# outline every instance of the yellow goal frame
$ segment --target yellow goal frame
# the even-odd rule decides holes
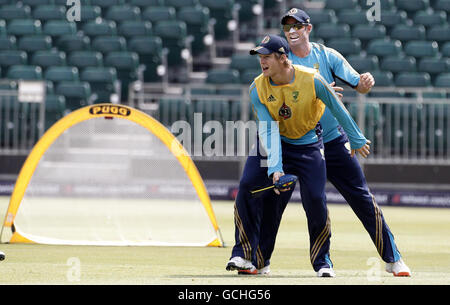
[[[175,156],[193,184],[198,196],[204,207],[216,233],[217,238],[206,245],[219,247],[224,246],[217,221],[214,213],[208,193],[201,177],[194,163],[187,152],[181,144],[165,126],[150,116],[142,112],[131,107],[117,104],[96,104],[84,107],[72,112],[58,121],[48,129],[38,142],[34,146],[23,165],[20,171],[13,191],[10,200],[8,208],[0,234],[0,241],[4,242],[3,238],[4,234],[11,237],[5,242],[14,243],[35,243],[24,237],[14,230],[14,220],[26,190],[34,172],[41,158],[50,146],[61,134],[72,126],[86,120],[101,117],[115,117],[129,120],[136,123],[145,128],[161,140],[164,144]]]

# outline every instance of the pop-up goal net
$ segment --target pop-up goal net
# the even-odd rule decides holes
[[[17,242],[74,245],[144,245],[179,246],[224,246],[207,191],[198,170],[180,143],[163,125],[145,113],[126,106],[110,104],[97,104],[74,111],[53,125],[34,146],[20,172],[13,191],[1,233],[1,242]]]

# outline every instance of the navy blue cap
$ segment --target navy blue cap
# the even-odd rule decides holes
[[[284,15],[283,16],[281,20],[281,24],[283,25],[288,17],[291,17],[297,20],[299,23],[304,24],[310,24],[310,18],[308,14],[302,10],[301,9],[293,8],[292,8]]]
[[[250,50],[250,54],[252,55],[259,54],[267,55],[276,52],[280,54],[287,54],[289,51],[289,47],[287,41],[283,38],[277,35],[266,35],[262,40],[258,46]]]

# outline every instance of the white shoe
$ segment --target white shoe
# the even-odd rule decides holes
[[[245,271],[246,274],[257,274],[257,270],[251,262],[251,261],[235,256],[237,257],[232,257],[227,264],[226,269],[226,270],[231,271],[235,271],[233,270],[241,271],[239,272]]]
[[[5,259],[5,255],[1,250],[0,252],[0,261],[4,260]]]
[[[270,265],[268,265],[262,268],[257,270],[257,274],[260,275],[270,275]]]
[[[393,263],[386,263],[386,267],[385,270],[390,273],[393,273],[394,276],[402,276],[407,277],[411,276],[411,272],[408,266],[404,263],[402,259],[399,259],[399,260]]]
[[[329,268],[321,268],[317,273],[317,277],[334,277],[336,276],[334,271],[331,267]]]

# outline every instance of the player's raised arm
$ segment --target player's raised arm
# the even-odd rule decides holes
[[[314,80],[316,95],[330,110],[344,129],[348,136],[352,150],[358,151],[363,157],[367,157],[370,152],[370,141],[366,139],[356,123],[351,116],[334,91],[326,81],[316,72]],[[354,154],[354,151],[351,153]]]

